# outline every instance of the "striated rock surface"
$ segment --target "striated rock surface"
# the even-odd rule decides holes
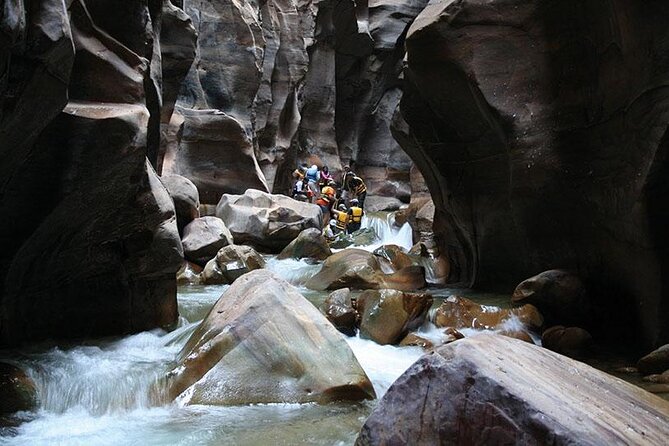
[[[215,257],[220,249],[233,243],[233,238],[229,230],[219,217],[206,216],[195,219],[184,228],[182,241],[185,258],[203,267],[207,262]]]
[[[179,396],[188,404],[232,405],[236,404],[328,402],[336,400],[361,400],[375,397],[372,385],[342,336],[293,286],[263,269],[242,276],[227,290],[191,337],[179,355],[178,365],[168,378],[169,390],[173,398]]]
[[[223,220],[230,231],[236,244],[249,244],[261,250],[273,252],[279,252],[292,242],[304,230],[310,228],[321,228],[322,212],[317,205],[301,202],[282,195],[273,195],[257,190],[249,189],[242,195],[223,195],[216,209],[216,215]]]
[[[616,443],[662,445],[669,434],[669,403],[641,389],[586,365],[528,343],[496,335],[480,335],[438,347],[433,354],[425,355],[415,363],[394,383],[366,421],[356,441],[356,445],[507,444],[572,444],[595,445]]]
[[[361,337],[373,340],[380,344],[396,344],[411,331],[418,328],[422,325],[433,302],[432,297],[427,294],[409,293],[388,289],[369,290],[362,293],[357,300],[357,308],[360,315],[360,333]]]
[[[666,153],[669,147],[669,90],[663,86],[669,81],[668,32],[669,11],[661,1],[562,2],[442,0],[427,6],[412,24],[406,37],[407,67],[397,129],[406,135],[402,144],[424,175],[435,203],[435,227],[441,227],[442,250],[451,260],[451,281],[478,287],[510,287],[541,269],[563,268],[576,270],[589,287],[598,316],[597,325],[609,334],[624,336],[616,327],[635,326],[638,340],[657,345],[669,340],[669,327],[666,323],[669,254],[668,217]],[[402,128],[401,117],[409,126]]]
[[[341,288],[370,289],[380,289],[387,288],[406,291],[411,291],[425,287],[425,273],[423,267],[415,266],[410,266],[388,274],[384,273],[378,260],[373,254],[363,250],[354,248],[347,248],[327,258],[318,272],[305,284],[308,288],[316,290],[333,290]]]

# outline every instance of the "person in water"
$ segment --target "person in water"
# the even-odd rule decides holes
[[[319,198],[319,191],[320,171],[316,165],[312,165],[306,172],[305,177],[307,184],[307,189],[311,192],[310,197],[310,202],[313,202],[314,200]]]
[[[333,221],[335,221],[336,234],[341,232],[345,233],[349,222],[349,215],[347,211],[346,207],[343,203],[339,204],[337,208],[333,208],[332,212],[333,216]]]
[[[333,187],[327,186],[322,189],[320,196],[316,201],[316,204],[320,207],[323,217],[323,224],[326,225],[328,224],[331,217],[331,212],[335,199],[336,192]]]
[[[361,223],[364,213],[363,209],[359,205],[359,201],[356,199],[352,199],[350,203],[351,205],[347,212],[348,216],[347,232],[350,234],[360,229],[361,227]]]

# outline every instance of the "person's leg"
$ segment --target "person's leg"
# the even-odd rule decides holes
[[[358,196],[359,206],[364,209],[364,203],[367,193],[368,192],[364,191]]]

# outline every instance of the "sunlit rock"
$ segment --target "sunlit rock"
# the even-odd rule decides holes
[[[528,343],[493,334],[482,334],[436,348],[433,354],[425,355],[415,363],[394,383],[364,424],[356,442],[357,446],[371,445],[504,444],[641,444],[664,445],[669,435],[669,403],[641,389],[574,360]]]
[[[195,219],[184,228],[182,242],[186,259],[203,266],[218,253],[219,249],[233,243],[233,239],[229,230],[221,219],[211,216],[206,216]]]
[[[316,228],[309,228],[301,232],[296,239],[283,249],[277,257],[279,259],[293,258],[298,259],[307,258],[319,260],[324,260],[332,254],[325,238],[320,230]]]
[[[287,246],[304,230],[310,228],[321,228],[322,216],[321,210],[317,205],[301,202],[282,195],[274,195],[254,189],[249,189],[242,195],[232,195],[226,194],[221,197],[216,209],[216,215],[223,220],[231,232],[236,244],[248,244],[262,250],[273,252],[278,252]]]
[[[509,309],[480,305],[463,297],[452,295],[447,298],[436,311],[434,323],[439,327],[487,329],[503,328],[504,324],[517,320],[527,328],[538,329],[543,325],[543,318],[536,308],[528,304],[519,308]]]
[[[337,400],[360,400],[375,397],[372,385],[343,337],[324,316],[291,285],[266,270],[257,270],[240,277],[221,297],[178,355],[178,364],[168,377],[169,394],[187,404],[233,405],[238,404],[327,402]]]

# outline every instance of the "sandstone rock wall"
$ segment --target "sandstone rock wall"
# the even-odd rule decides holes
[[[408,57],[405,92],[396,124],[404,145],[425,177],[436,205],[435,222],[451,262],[451,279],[480,287],[506,287],[548,268],[570,268],[579,272],[597,299],[601,325],[612,327],[636,325],[644,343],[667,341],[667,234],[658,228],[667,226],[667,124],[669,120],[669,60],[666,55],[669,9],[662,1],[513,1],[441,0],[426,7],[410,28],[406,42]]]
[[[161,36],[194,34],[187,18],[162,26],[163,11],[179,12],[168,0],[133,0],[120,3],[112,0],[76,0],[65,2],[31,1],[6,3],[1,23],[0,65],[3,71],[0,87],[0,154],[1,158],[0,210],[0,343],[12,344],[51,337],[59,338],[110,335],[168,326],[177,321],[175,274],[181,262],[182,252],[172,202],[149,161],[157,160],[161,107],[170,106],[168,98],[162,99],[162,59],[168,63],[180,54],[184,65],[188,55],[173,48],[161,55]],[[174,71],[164,77],[174,84],[182,82]]]

